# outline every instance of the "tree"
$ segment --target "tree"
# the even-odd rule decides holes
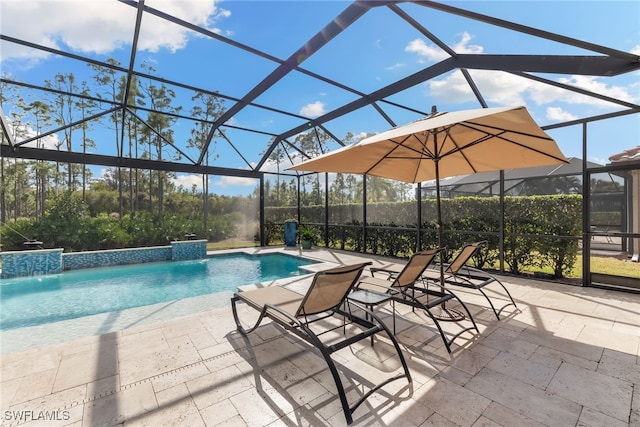
[[[96,107],[96,103],[92,100],[87,98],[90,94],[90,91],[86,82],[83,82],[81,95],[85,97],[80,97],[76,103],[76,107],[79,109],[82,121],[79,127],[82,133],[81,144],[83,153],[86,153],[88,148],[93,148],[96,146],[95,142],[87,136],[87,132],[91,127],[91,123],[84,120],[93,113]],[[85,199],[86,191],[86,183],[90,172],[84,163],[82,166],[82,198]]]
[[[397,197],[396,188],[391,180],[374,176],[367,176],[367,202],[382,202],[397,201]]]
[[[121,74],[114,68],[91,64],[87,64],[95,71],[94,80],[98,87],[99,91],[95,92],[97,97],[105,100],[110,106],[115,104],[118,100],[123,98],[124,91],[124,87],[126,80],[125,76]],[[113,125],[116,149],[118,153],[122,153],[121,144],[120,124],[122,120],[122,110],[119,109],[111,113],[110,118]],[[123,214],[122,185],[122,179],[120,167],[118,167],[119,214],[121,218]],[[110,57],[106,62],[113,67],[119,67],[121,63]]]
[[[28,163],[23,160],[14,159],[12,166],[9,160],[1,159],[2,164],[2,202],[3,208],[2,217],[2,221],[6,222],[7,217],[13,212],[14,222],[27,210],[22,208],[25,201],[29,200],[29,195],[24,192],[29,191],[30,187],[26,170]],[[0,102],[3,107],[3,112],[7,114],[6,104],[12,105],[16,108],[10,110],[8,122],[8,130],[11,134],[11,138],[15,141],[19,141],[26,138],[29,134],[27,125],[25,125],[26,110],[26,106],[22,97],[9,88],[6,84],[2,84],[0,94]],[[5,190],[10,186],[6,183],[13,183],[13,193]],[[4,131],[3,134],[3,143],[9,143],[4,141]]]
[[[520,188],[519,195],[542,195],[565,194],[580,194],[582,191],[582,185],[579,178],[575,176],[563,176],[559,177],[532,178],[526,179],[521,183]]]
[[[57,73],[54,77],[53,81],[45,80],[45,87],[56,90],[56,94],[54,98],[51,113],[55,123],[63,128],[62,133],[64,137],[57,146],[58,150],[64,145],[69,153],[72,151],[72,146],[73,126],[70,126],[74,120],[73,113],[75,109],[75,100],[71,94],[78,92],[79,89],[75,82],[75,77],[72,72],[67,74],[61,73]],[[67,190],[74,190],[74,182],[73,169],[71,163],[67,163]],[[58,191],[58,179],[56,175],[56,191]],[[58,162],[56,172],[60,173]]]
[[[47,190],[48,172],[48,165],[42,161],[36,161],[34,165],[35,186],[36,190],[35,199],[36,218],[40,218],[44,213]],[[26,107],[25,111],[31,112],[35,119],[35,133],[39,136],[42,132],[43,127],[51,125],[50,105],[40,101],[34,101]],[[43,148],[42,139],[38,137],[36,141],[37,148]]]
[[[163,83],[158,86],[150,79],[145,83],[141,83],[140,88],[140,92],[142,96],[139,101],[139,105],[144,105],[149,104],[151,110],[147,116],[147,125],[141,132],[147,140],[149,147],[149,155],[154,150],[158,160],[163,160],[163,147],[168,143],[173,143],[173,136],[174,132],[171,126],[175,123],[176,119],[172,114],[178,114],[182,107],[178,106],[173,106],[172,103],[176,96],[175,92]],[[164,188],[168,181],[169,176],[165,171],[157,171],[158,185],[158,216],[162,219],[162,215],[164,192]],[[155,72],[154,68],[144,62],[141,67],[146,70],[151,74]],[[165,115],[163,112],[170,113]]]
[[[344,204],[347,202],[348,192],[347,186],[344,174],[340,173],[337,173],[335,179],[330,187],[330,191],[329,204]]]
[[[83,233],[89,227],[86,227],[89,214],[88,208],[79,196],[71,191],[67,190],[51,200],[50,205],[43,219],[40,224],[40,235],[46,247],[61,247],[76,248],[82,246]]]
[[[194,127],[191,131],[191,136],[187,142],[187,148],[197,148],[200,152],[204,149],[213,122],[222,115],[226,111],[224,107],[224,100],[215,94],[200,92],[199,91],[192,97],[192,101],[198,102],[191,108],[191,115],[195,118],[199,119]],[[209,197],[208,174],[202,174],[203,194],[204,226],[206,230],[208,219],[208,205]],[[211,154],[215,152],[216,138],[213,138],[207,149],[205,157],[205,165],[209,165]],[[219,154],[215,153],[212,161],[218,160]]]
[[[316,157],[324,152],[323,151],[322,146],[327,144],[330,138],[329,135],[322,131],[318,131],[316,127],[314,129],[296,136],[295,141],[299,148],[310,157]],[[301,196],[302,204],[306,206],[313,205],[321,205],[323,202],[320,191],[319,175],[315,173],[315,179],[305,176],[303,178],[303,193]],[[312,179],[311,185],[312,187],[311,196],[307,195],[306,188],[309,179]]]
[[[285,157],[286,153],[285,149],[283,147],[280,141],[274,148],[271,152],[268,158],[271,161],[276,164],[277,171],[276,180],[276,203],[280,204],[280,166],[283,161]],[[276,137],[272,137],[268,145],[271,146],[276,139]],[[260,153],[264,154],[265,152]]]

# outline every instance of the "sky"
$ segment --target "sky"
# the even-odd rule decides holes
[[[301,58],[301,67],[368,94],[445,59],[448,54],[386,7],[374,7],[309,58]],[[115,0],[1,0],[1,34],[103,61],[111,57],[125,66],[129,63],[136,9]],[[145,4],[283,61],[294,53],[351,3],[342,1],[146,0]],[[240,98],[276,68],[278,63],[232,47],[150,15],[144,15],[135,63],[139,71],[144,63],[162,77]],[[447,1],[442,3],[626,52],[640,53],[640,1],[621,1],[484,1]],[[356,95],[294,71],[256,98],[254,102],[287,111],[298,117],[286,116],[254,107],[245,107],[226,124],[278,134],[353,101]],[[501,54],[594,55],[598,54],[415,5],[401,3],[399,7],[458,53]],[[618,111],[623,107],[505,73],[470,70],[471,75],[490,106],[525,105],[540,126]],[[82,62],[24,48],[4,40],[0,44],[1,74],[24,82],[41,85],[46,80],[52,80],[56,72],[75,74],[77,82],[91,81],[92,71]],[[448,73],[394,95],[389,100],[426,112],[435,104],[441,112],[481,107],[460,72]],[[587,160],[605,165],[611,155],[640,144],[640,115],[636,114],[589,125]],[[218,140],[211,165],[246,169],[257,164],[271,137],[228,128],[224,131],[235,147]],[[640,72],[613,77],[550,75],[542,77],[636,104],[640,103]],[[359,135],[381,132],[392,126],[370,106],[342,118],[325,123],[327,128],[340,139],[348,133]],[[258,183],[253,179],[212,176],[209,190],[218,194],[247,195]],[[581,126],[549,131],[567,157],[583,157]],[[96,153],[112,154],[116,150],[104,124],[95,128]],[[186,148],[190,123],[180,119],[174,124],[177,143],[186,154],[197,160],[198,152]],[[419,118],[416,113],[382,105],[395,124],[400,125]],[[174,87],[186,115],[193,104],[191,92]],[[176,183],[187,188],[201,185],[201,176],[179,175]],[[43,92],[24,93],[28,103],[37,99]],[[35,132],[32,122],[24,125],[28,135]],[[276,171],[276,164],[266,164],[262,171]],[[2,110],[8,117],[12,106],[5,105]],[[96,167],[93,174],[100,176],[104,168]],[[56,144],[56,136],[50,136],[48,144]],[[339,148],[338,142],[326,149]]]

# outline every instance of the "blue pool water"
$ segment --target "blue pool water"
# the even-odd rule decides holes
[[[70,271],[61,274],[4,279],[0,280],[0,331],[49,323],[91,315],[214,293],[222,293],[221,297],[226,298],[239,286],[309,273],[298,267],[313,263],[313,261],[284,254],[267,254],[254,256],[239,253],[213,256],[203,260],[153,263]]]

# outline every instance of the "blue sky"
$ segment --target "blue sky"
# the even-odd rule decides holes
[[[368,94],[446,58],[446,54],[385,6],[372,9],[303,63],[301,67]],[[43,0],[3,0],[1,4],[2,34],[101,60],[112,58],[128,65],[136,9],[113,0]],[[279,59],[286,59],[349,5],[349,1],[188,1],[148,0],[144,3]],[[136,68],[146,61],[163,77],[240,98],[277,67],[277,63],[225,45],[149,15],[143,19]],[[449,1],[450,5],[627,52],[640,53],[640,2],[636,1]],[[444,13],[418,5],[401,3],[399,7],[458,53],[597,55],[591,52]],[[471,70],[471,74],[490,106],[525,105],[540,126],[622,110],[620,106],[596,100],[504,73]],[[288,117],[248,106],[227,124],[278,134],[356,99],[353,94],[294,71],[254,101],[305,117]],[[91,71],[83,63],[50,55],[38,55],[5,41],[0,44],[2,74],[36,85],[52,79],[56,72],[74,74],[78,82],[91,79]],[[435,104],[441,112],[480,107],[459,72],[446,74],[393,96],[388,99],[426,112]],[[640,144],[640,114],[589,125],[588,160],[606,165],[609,156]],[[543,77],[634,103],[640,103],[640,72],[607,78],[586,76],[548,75]],[[217,166],[245,169],[258,162],[270,138],[227,128],[227,134],[242,156],[222,140],[216,144]],[[348,116],[325,123],[327,128],[340,139],[350,132],[356,135],[385,131],[391,125],[369,106]],[[581,127],[549,131],[567,157],[582,157]],[[257,183],[253,180],[212,176],[211,190],[219,194],[249,194]],[[94,139],[99,142],[95,152],[111,154],[116,150],[105,125],[96,126]],[[395,124],[402,125],[419,117],[414,113],[383,105]],[[175,125],[177,144],[196,159],[198,154],[183,147],[191,125],[181,119]],[[188,188],[200,184],[200,176],[180,175],[177,182]],[[189,92],[176,88],[177,96],[187,112],[191,104]],[[40,93],[24,93],[28,102],[38,98]],[[262,170],[275,170],[275,165],[267,165]],[[99,176],[102,168],[94,168],[94,173]],[[4,106],[5,116],[11,112]]]

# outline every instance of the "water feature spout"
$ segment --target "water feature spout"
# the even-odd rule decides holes
[[[35,240],[36,239],[28,239],[22,243],[23,249],[28,250],[42,249],[43,242]]]

